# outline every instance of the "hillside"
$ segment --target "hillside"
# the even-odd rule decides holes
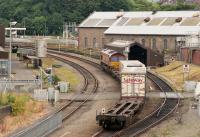
[[[6,25],[4,26],[9,26],[9,21],[14,20],[18,22],[18,27],[26,27],[27,29],[26,33],[33,35],[42,34],[53,35],[57,35],[62,33],[63,27],[64,22],[74,22],[79,23],[90,14],[94,11],[118,11],[123,8],[125,11],[134,10],[174,10],[189,9],[193,9],[196,7],[193,5],[185,5],[181,4],[175,5],[165,5],[163,6],[156,3],[152,3],[147,0],[0,0],[0,23]]]

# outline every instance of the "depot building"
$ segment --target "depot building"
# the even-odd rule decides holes
[[[161,53],[165,50],[174,51],[179,51],[181,45],[179,43],[178,39],[185,36],[196,33],[198,34],[200,31],[200,12],[198,11],[146,11],[142,12],[94,12],[81,23],[78,28],[79,34],[79,49],[94,48],[103,48],[107,44],[119,40],[131,41],[139,44],[143,46],[159,52]]]
[[[8,75],[9,65],[9,53],[6,51],[5,50],[3,47],[5,47],[5,29],[1,24],[0,27],[0,77],[2,76],[6,76]]]

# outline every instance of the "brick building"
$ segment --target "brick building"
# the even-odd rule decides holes
[[[8,62],[9,54],[9,53],[5,51],[1,46],[0,49],[0,77],[3,76],[8,75],[9,65],[9,60]]]
[[[0,27],[0,77],[3,76],[7,76],[8,74],[9,67],[7,66],[9,66],[8,62],[9,54],[8,52],[4,50],[5,44],[5,29],[1,24]]]
[[[95,12],[93,13],[79,25],[78,29],[79,35],[79,44],[80,48],[90,48],[88,47],[95,48],[102,48],[104,44],[105,37],[104,36],[104,32],[117,20],[118,12]]]
[[[83,49],[86,48],[103,48],[105,44],[118,40],[126,40],[135,42],[139,43],[144,46],[157,51],[162,52],[166,49],[166,50],[179,51],[179,48],[177,42],[177,38],[187,36],[191,32],[196,33],[200,32],[200,11],[159,11],[155,12],[147,11],[142,12],[94,12],[80,24],[78,29],[79,31],[79,48]]]
[[[1,24],[0,26],[0,47],[4,47],[5,45],[5,29]]]

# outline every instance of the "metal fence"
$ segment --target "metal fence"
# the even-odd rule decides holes
[[[25,84],[31,84],[33,83],[36,84],[34,83],[39,84],[41,83],[41,81],[37,79],[35,80],[0,80],[0,83],[10,83],[14,84],[18,83]]]
[[[43,120],[39,120],[38,122],[31,126],[23,130],[16,133],[14,133],[8,136],[13,137],[43,137],[49,134],[58,128],[60,128],[62,125],[62,112],[60,112],[55,114],[54,114]]]
[[[0,92],[4,92],[8,90],[8,91],[12,90],[11,91],[13,90],[18,91],[32,91],[36,88],[40,88],[42,84],[41,80],[36,79],[34,80],[10,80],[12,81],[8,80],[0,80]]]

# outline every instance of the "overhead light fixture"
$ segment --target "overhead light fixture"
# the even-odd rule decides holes
[[[16,25],[18,23],[15,21],[11,22],[10,21],[10,25]]]

